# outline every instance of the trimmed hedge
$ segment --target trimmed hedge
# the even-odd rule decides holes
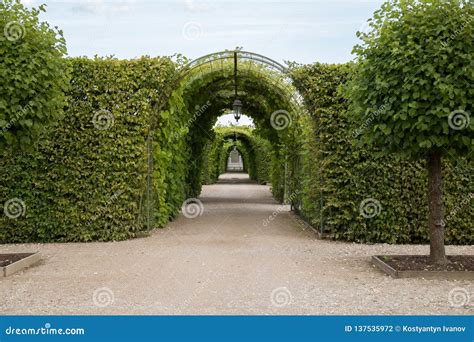
[[[377,152],[358,148],[355,137],[361,128],[352,126],[347,114],[347,103],[336,89],[346,82],[349,66],[316,64],[293,68],[294,84],[303,96],[310,115],[296,117],[287,131],[274,132],[263,114],[257,121],[259,129],[253,130],[241,127],[219,128],[211,135],[204,135],[202,131],[210,132],[217,116],[229,101],[225,98],[213,98],[209,106],[204,99],[209,93],[199,93],[199,86],[205,86],[220,75],[213,73],[196,83],[188,83],[174,92],[165,111],[158,112],[155,105],[162,90],[175,73],[176,66],[169,58],[145,58],[129,61],[75,58],[68,60],[72,80],[67,96],[66,116],[49,135],[39,142],[34,152],[7,153],[0,161],[0,197],[3,202],[12,198],[21,198],[26,206],[25,215],[15,219],[0,215],[0,242],[121,240],[133,237],[147,228],[147,220],[152,214],[156,225],[163,226],[178,213],[184,199],[199,195],[202,182],[213,183],[222,171],[232,144],[227,138],[235,129],[242,137],[238,144],[250,176],[261,183],[271,181],[274,197],[283,201],[286,187],[286,198],[293,200],[295,207],[317,227],[322,228],[335,239],[363,242],[417,243],[427,241],[426,226],[426,176],[422,163],[409,161],[396,156],[377,158]],[[474,191],[472,155],[461,160],[447,162],[445,175],[447,242],[454,244],[472,244],[474,237],[471,201]],[[369,219],[360,215],[359,204],[369,197],[381,202],[381,214]],[[152,193],[147,192],[147,176],[152,167]],[[273,108],[285,108],[282,100],[275,97]],[[157,124],[156,131],[150,132],[151,121]],[[153,152],[153,166],[149,161]],[[252,86],[250,78],[245,85]]]
[[[250,178],[262,184],[270,182],[270,171],[271,147],[269,142],[265,139],[255,134],[255,129],[243,126],[236,126],[234,127],[218,127],[214,128],[215,138],[206,145],[204,157],[204,162],[202,170],[203,178],[206,184],[214,183],[222,173],[226,172],[228,157],[234,145],[233,138],[234,131],[238,137],[235,145],[243,157],[244,171],[248,173]]]
[[[190,77],[184,80],[181,87],[174,89],[165,108],[159,111],[160,97],[175,76],[177,65],[168,58],[143,58],[127,61],[110,58],[96,59],[75,58],[67,60],[71,72],[71,81],[64,118],[36,147],[35,151],[6,154],[0,161],[0,170],[4,176],[0,182],[0,197],[3,203],[14,198],[20,198],[26,205],[26,213],[17,219],[12,219],[5,215],[0,216],[0,242],[99,241],[127,239],[150,227],[163,226],[178,213],[185,198],[197,197],[200,192],[206,160],[204,149],[210,138],[203,130],[211,134],[214,122],[228,102],[227,98],[213,98],[211,104],[208,90],[201,94],[200,90],[205,84],[203,79]],[[248,145],[247,163],[252,177],[267,182],[268,164]],[[271,146],[261,138],[251,137],[252,143],[269,150]],[[213,72],[206,76],[206,83],[220,77],[219,73]],[[218,177],[220,164],[216,162],[211,180]],[[225,158],[223,149],[219,148],[219,158]],[[248,86],[257,87],[250,80],[246,80]],[[259,76],[250,69],[249,76]],[[280,106],[275,95],[275,107]],[[263,90],[270,85],[259,85]],[[226,77],[233,77],[225,70]]]
[[[145,228],[146,179],[148,168],[146,139],[148,135],[151,115],[156,115],[151,102],[157,98],[160,89],[175,69],[174,64],[167,58],[145,58],[129,61],[121,61],[113,59],[90,59],[79,58],[69,60],[72,71],[71,88],[67,94],[66,116],[49,136],[40,141],[35,152],[9,154],[0,160],[0,199],[21,198],[27,207],[25,215],[16,219],[0,216],[0,242],[121,240],[132,237]],[[171,203],[169,193],[178,192],[171,183],[163,194],[163,185],[172,175],[171,169],[166,167],[167,175],[156,179],[156,204]],[[155,163],[155,174],[164,174],[165,156],[172,154],[173,150],[160,153]],[[169,206],[157,210],[167,220],[172,210]],[[165,114],[160,119],[165,124],[167,119]],[[178,157],[169,157],[171,163]],[[166,128],[159,133],[166,134]]]
[[[327,65],[318,63],[294,68],[293,75],[295,85],[303,96],[311,117],[306,119],[304,147],[300,155],[303,166],[299,191],[299,197],[296,205],[300,212],[316,227],[336,239],[361,242],[420,243],[428,241],[427,231],[426,174],[423,163],[405,159],[396,155],[378,157],[378,151],[359,148],[357,136],[363,127],[352,126],[347,111],[347,102],[338,91],[338,87],[345,83],[350,69],[348,65]],[[445,191],[446,213],[449,218],[446,223],[446,241],[450,244],[474,244],[474,215],[470,202],[474,194],[473,161],[472,154],[465,158],[446,162],[445,171]],[[381,203],[380,214],[372,218],[366,218],[360,214],[359,209],[362,201],[369,198],[375,199]]]

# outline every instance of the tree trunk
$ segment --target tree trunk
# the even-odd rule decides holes
[[[430,151],[427,159],[428,179],[428,193],[429,215],[428,223],[429,225],[430,249],[430,259],[432,263],[444,265],[447,263],[444,242],[444,211],[443,204],[442,181],[442,176],[441,153],[438,151]]]

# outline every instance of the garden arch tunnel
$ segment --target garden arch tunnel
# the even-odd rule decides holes
[[[226,50],[204,56],[180,66],[161,91],[159,98],[153,105],[157,114],[165,113],[171,118],[168,124],[173,127],[173,134],[166,138],[166,144],[186,144],[189,151],[186,174],[183,188],[183,199],[198,196],[201,190],[202,183],[200,177],[204,151],[207,143],[215,138],[213,128],[218,118],[229,112],[237,94],[243,105],[243,114],[253,118],[257,134],[268,140],[271,144],[273,151],[273,172],[278,175],[273,185],[275,198],[284,201],[291,187],[288,183],[288,155],[296,155],[299,147],[296,138],[300,133],[301,118],[305,113],[301,97],[293,86],[288,69],[281,64],[267,57],[255,53],[238,50]],[[153,190],[154,165],[156,154],[155,139],[164,139],[160,135],[161,126],[157,115],[151,118],[149,134],[147,140],[148,167],[146,200],[147,206],[147,225],[149,229],[153,227],[153,209],[160,203],[154,203]],[[235,95],[233,87],[237,88]],[[237,64],[237,78],[235,76]]]
[[[235,147],[242,157],[244,169],[249,175],[250,179],[254,180],[258,182],[262,182],[265,180],[259,179],[258,170],[259,165],[258,164],[260,159],[258,155],[261,153],[256,142],[253,139],[248,132],[242,129],[229,127],[227,132],[222,135],[222,141],[221,143],[224,154],[219,166],[219,172],[223,172],[225,169],[224,164],[232,151]]]

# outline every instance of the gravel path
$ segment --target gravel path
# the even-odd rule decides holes
[[[121,242],[97,243],[0,245],[0,253],[40,250],[44,259],[39,265],[9,277],[0,279],[0,312],[4,314],[474,314],[474,285],[472,281],[456,281],[411,279],[397,280],[389,278],[370,265],[370,256],[383,253],[402,253],[422,254],[428,252],[428,246],[366,245],[317,240],[312,231],[299,224],[285,206],[281,206],[272,199],[268,187],[244,182],[242,175],[227,174],[223,183],[205,186],[201,198],[204,210],[202,215],[192,219],[181,216],[166,228],[154,231],[150,237]],[[472,246],[448,246],[448,253],[467,254],[472,253]],[[458,307],[456,301],[461,298],[465,305]],[[450,304],[449,294],[457,292]],[[274,212],[275,219],[267,220]]]

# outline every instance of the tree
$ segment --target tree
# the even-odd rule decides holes
[[[49,125],[58,121],[62,118],[65,101],[64,92],[68,83],[67,62],[64,58],[66,51],[65,40],[60,30],[50,28],[48,23],[40,22],[38,17],[41,11],[45,11],[44,5],[38,8],[28,9],[17,0],[1,0],[0,5],[0,140],[0,151],[10,148],[21,148],[25,149],[31,147]]]
[[[474,140],[473,120],[469,120],[472,112],[474,93],[474,48],[474,13],[472,0],[390,0],[385,2],[369,21],[369,31],[357,33],[362,42],[354,47],[353,53],[357,56],[351,78],[346,89],[350,100],[351,115],[359,125],[369,122],[364,128],[361,142],[377,146],[384,153],[400,152],[411,157],[420,158],[425,157],[428,174],[428,189],[430,258],[433,263],[445,264],[443,200],[442,185],[442,158],[466,154],[472,155]]]

